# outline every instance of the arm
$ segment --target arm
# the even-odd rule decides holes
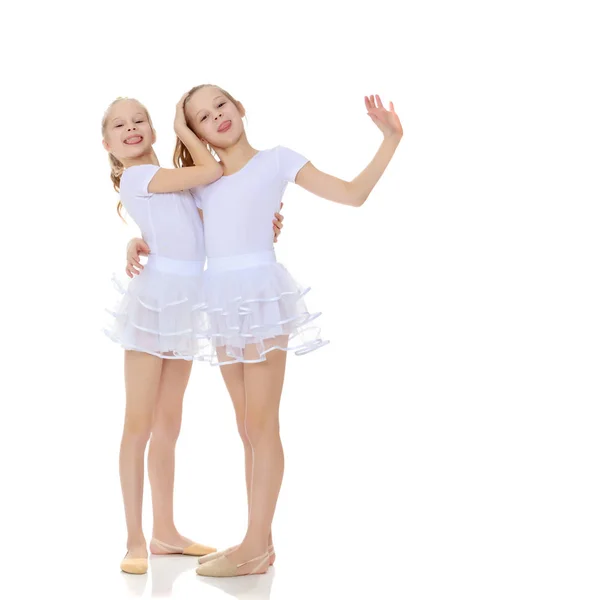
[[[187,93],[180,101],[177,106],[175,122],[175,132],[188,149],[194,161],[194,166],[172,169],[161,168],[155,175],[148,186],[149,193],[162,193],[186,190],[198,186],[207,185],[214,182],[222,176],[223,172],[222,166],[217,162],[207,148],[188,127],[183,112],[183,103]]]
[[[223,172],[221,166],[213,159],[215,165],[196,166],[173,169],[168,169],[162,168],[158,170],[148,185],[148,191],[151,193],[164,193],[181,191],[202,185],[207,185],[215,181],[220,178]]]
[[[358,207],[364,203],[389,164],[402,138],[403,132],[402,127],[391,102],[389,111],[385,110],[378,95],[375,99],[365,98],[368,114],[385,136],[376,154],[369,164],[356,178],[348,182],[327,174],[319,170],[309,162],[297,173],[296,183],[308,191],[326,199],[343,204]]]

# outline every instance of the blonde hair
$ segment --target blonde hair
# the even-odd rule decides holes
[[[194,166],[194,161],[188,149],[178,137],[177,139],[173,157],[173,163],[176,168]],[[208,87],[213,87],[217,89],[234,104],[239,107],[240,103],[229,93],[220,87],[212,84],[201,84],[190,89],[187,94],[183,105],[185,114],[185,106],[194,93],[201,89]],[[216,151],[207,143],[207,147],[214,155]]]
[[[111,171],[110,176],[115,191],[119,192],[121,177],[125,169],[123,163],[109,151],[108,157]],[[118,97],[109,105],[104,114],[102,121],[102,134],[105,139],[105,135],[109,114],[114,105],[121,101],[128,100],[137,102],[145,112],[152,130],[154,130],[151,118],[147,109],[143,104],[134,98],[124,97]],[[119,199],[117,206],[117,212],[120,218],[124,221],[122,212],[124,207]],[[156,156],[153,150],[154,158]]]

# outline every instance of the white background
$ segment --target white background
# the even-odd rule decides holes
[[[2,450],[1,583],[7,597],[116,598],[169,596],[176,598],[366,599],[597,599],[600,546],[599,422],[598,143],[600,132],[598,81],[598,22],[585,2],[270,2],[246,2],[31,2],[4,8],[2,20],[2,170],[3,344],[0,442]],[[385,176],[362,209],[342,208],[290,187],[285,199],[286,227],[276,251],[298,280],[313,287],[308,306],[323,311],[322,332],[333,343],[306,358],[290,357],[281,414],[287,469],[275,523],[278,563],[268,576],[211,585],[193,574],[194,559],[153,559],[148,577],[131,578],[118,572],[126,540],[117,466],[123,411],[122,352],[100,333],[113,270],[122,272],[125,241],[137,231],[120,223],[99,127],[104,108],[118,95],[134,96],[148,106],[160,138],[155,148],[164,166],[171,164],[174,106],[184,90],[205,81],[221,85],[246,104],[249,139],[259,150],[283,143],[307,155],[320,169],[351,179],[370,161],[381,136],[365,113],[362,96],[374,92],[394,101],[406,134]],[[219,548],[239,541],[245,526],[243,462],[232,410],[217,368],[196,364],[187,395],[177,463],[176,516],[181,533]],[[145,506],[148,540],[151,534],[150,502]]]

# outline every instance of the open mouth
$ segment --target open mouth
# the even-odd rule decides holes
[[[232,123],[231,120],[228,120],[221,123],[218,128],[218,132],[224,132],[228,131],[231,127]]]
[[[134,135],[129,137],[124,140],[124,144],[129,145],[134,145],[139,144],[142,140],[143,142],[143,137],[138,135]]]

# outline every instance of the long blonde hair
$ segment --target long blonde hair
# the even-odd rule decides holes
[[[124,171],[124,164],[110,152],[108,156],[111,171],[110,176],[115,191],[120,192],[120,187],[121,177]],[[105,135],[107,124],[109,114],[113,106],[117,103],[124,100],[131,100],[137,102],[145,112],[152,130],[154,130],[151,118],[147,109],[143,104],[134,98],[122,97],[118,97],[109,105],[104,114],[102,121],[102,135],[105,139]],[[122,203],[119,199],[117,206],[117,212],[120,218],[124,221],[123,214],[122,215],[123,207]],[[152,151],[153,156],[156,158],[156,154]]]
[[[176,168],[194,166],[194,161],[188,149],[178,137],[177,139],[173,157],[173,163]],[[206,87],[213,87],[217,89],[234,104],[239,107],[240,103],[229,93],[220,87],[212,84],[201,84],[189,90],[184,101],[184,113],[186,104],[194,93],[199,90]],[[214,155],[215,153],[214,149],[207,143],[207,147]]]

